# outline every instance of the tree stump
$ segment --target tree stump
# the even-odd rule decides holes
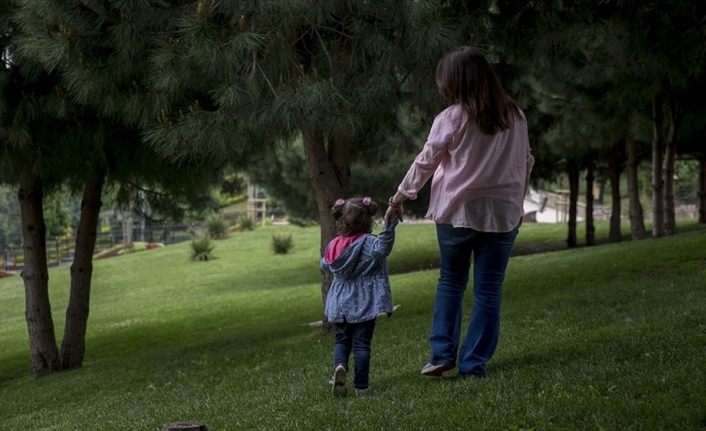
[[[186,421],[179,421],[181,422],[168,423],[163,425],[162,431],[207,431],[206,425],[198,422]]]

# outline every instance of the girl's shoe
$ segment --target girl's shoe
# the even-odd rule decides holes
[[[347,394],[346,379],[347,375],[347,371],[344,366],[339,364],[335,369],[333,377],[333,395],[336,397],[345,397]]]

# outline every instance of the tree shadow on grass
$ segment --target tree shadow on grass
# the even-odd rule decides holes
[[[159,366],[160,361],[187,358],[215,350],[227,351],[239,356],[246,351],[256,350],[273,341],[301,335],[304,328],[291,323],[291,316],[268,321],[266,326],[256,324],[251,321],[244,324],[226,310],[195,319],[183,320],[171,320],[154,324],[136,324],[129,327],[89,336],[86,341],[86,358],[84,362],[84,369],[99,363],[115,363],[122,367],[125,358],[145,358],[150,362],[154,359],[155,366]],[[21,353],[3,358],[3,364],[0,368],[0,383],[24,377],[29,375],[29,358]],[[212,322],[220,322],[224,325],[213,325]]]
[[[25,353],[19,353],[8,356],[4,356],[0,365],[0,388],[2,387],[3,383],[29,376],[31,372],[30,366],[29,351]]]

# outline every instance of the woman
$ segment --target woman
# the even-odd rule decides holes
[[[533,162],[528,142],[527,124],[523,113],[504,91],[491,67],[481,52],[473,47],[462,47],[446,55],[438,64],[436,74],[437,87],[449,106],[436,117],[426,142],[393,196],[389,198],[386,219],[402,217],[402,202],[406,199],[415,199],[418,192],[433,174],[430,202],[426,218],[435,221],[440,253],[440,272],[430,337],[431,359],[421,370],[424,376],[439,376],[458,365],[460,377],[484,377],[487,364],[497,347],[502,284],[513,244],[523,215],[523,203]],[[458,348],[462,315],[462,300],[468,280],[472,256],[474,269],[474,299],[470,324],[462,346]]]

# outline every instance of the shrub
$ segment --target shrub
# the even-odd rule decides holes
[[[226,223],[224,219],[221,215],[216,214],[211,216],[206,219],[206,229],[210,237],[217,240],[227,238],[228,234]]]
[[[239,226],[241,231],[252,230],[254,229],[255,225],[252,219],[251,220],[248,216],[244,216],[240,218],[239,222]]]
[[[211,239],[205,235],[203,236],[193,238],[191,243],[192,249],[192,253],[191,260],[206,261],[210,260],[212,251],[214,247],[211,244]]]
[[[272,236],[272,244],[273,250],[275,254],[288,254],[293,245],[292,236],[290,235],[276,235],[276,234]]]

